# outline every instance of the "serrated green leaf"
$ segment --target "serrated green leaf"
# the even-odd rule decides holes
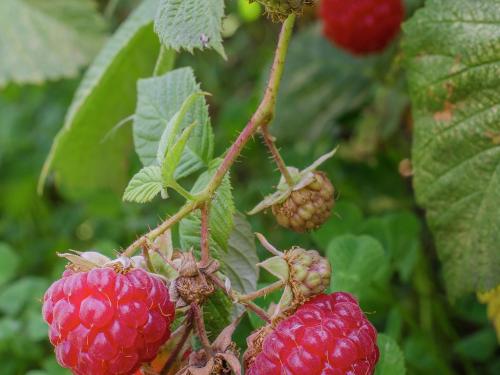
[[[10,246],[4,243],[0,243],[0,287],[14,277],[17,271],[20,261],[19,257],[13,250]]]
[[[174,180],[174,174],[180,161],[183,152],[185,148],[191,134],[197,123],[193,123],[185,129],[179,138],[168,152],[162,165],[162,179],[165,185],[167,185]]]
[[[126,185],[128,174],[128,166],[125,162],[130,148],[130,133],[128,129],[122,130],[111,136],[107,137],[111,129],[122,120],[133,113],[136,94],[136,82],[139,77],[151,76],[160,47],[152,28],[152,22],[159,0],[146,0],[136,9],[109,40],[85,74],[66,116],[64,126],[55,139],[40,177],[39,188],[40,191],[50,171],[56,172],[56,182],[70,195],[79,197],[95,190],[112,190],[121,193]]]
[[[342,235],[332,240],[327,249],[326,254],[333,269],[330,291],[346,291],[354,294],[362,300],[364,295],[368,293],[371,286],[384,280],[388,269],[388,261],[385,256],[383,247],[377,240],[369,236]]]
[[[162,134],[160,139],[156,157],[158,164],[162,164],[165,158],[167,152],[173,145],[178,135],[182,122],[188,111],[194,103],[197,96],[202,95],[202,92],[194,92],[185,99],[180,108],[169,121]]]
[[[90,0],[1,0],[0,8],[0,88],[9,82],[24,83],[43,83],[44,81],[77,76],[81,68],[89,62],[98,50],[104,40],[106,26],[104,20],[97,11],[95,3]]]
[[[205,1],[199,0],[161,0],[155,20],[155,30],[164,45],[177,51],[185,49],[191,52],[196,49],[214,48],[224,59],[226,57],[222,43],[222,19],[224,15],[224,0],[218,0]]]
[[[405,375],[406,373],[405,362],[403,353],[394,339],[384,334],[378,334],[377,341],[378,346],[380,351],[380,358],[377,364],[376,368],[375,375]]]
[[[366,59],[360,59],[344,53],[334,47],[321,34],[321,28],[319,24],[303,30],[297,34],[291,42],[279,95],[277,101],[277,108],[273,126],[279,138],[287,137],[296,140],[301,138],[308,142],[312,139],[317,139],[326,127],[331,127],[332,123],[341,116],[358,108],[366,101],[372,90],[371,72],[376,62],[376,58]]]
[[[500,242],[500,217],[497,212],[500,199],[500,145],[497,141],[497,136],[500,132],[500,21],[500,2],[496,0],[459,0],[455,1],[429,0],[405,26],[404,47],[415,125],[412,155],[414,176],[414,185],[418,203],[426,209],[429,225],[434,234],[440,258],[443,262],[445,279],[450,296],[455,297],[474,290],[489,290],[500,283],[500,254],[497,247]]]
[[[123,200],[140,203],[150,202],[157,194],[161,192],[163,186],[162,181],[162,174],[160,166],[149,166],[141,169],[138,173],[133,176],[126,189],[123,196]]]
[[[138,99],[134,124],[134,141],[136,151],[142,163],[146,166],[155,163],[162,136],[167,126],[189,96],[200,91],[191,68],[180,68],[159,77],[140,80],[138,84]],[[179,164],[174,175],[175,179],[180,179],[207,166],[213,155],[213,135],[208,116],[208,110],[204,97],[198,97],[183,118],[179,129],[182,130],[194,122],[198,124],[190,138],[184,151]]]

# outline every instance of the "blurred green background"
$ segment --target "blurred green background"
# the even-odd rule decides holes
[[[308,236],[298,236],[279,228],[268,214],[249,218],[255,231],[266,233],[272,243],[283,249],[296,245],[319,249],[328,255],[331,247],[344,249],[348,257],[337,254],[333,263],[336,286],[357,293],[364,310],[377,328],[397,341],[404,352],[408,374],[500,374],[500,358],[495,334],[486,317],[485,307],[479,304],[473,295],[451,303],[446,297],[432,239],[426,227],[423,213],[415,205],[410,178],[402,176],[400,162],[409,157],[412,125],[411,116],[396,44],[382,56],[356,60],[338,51],[322,38],[312,11],[301,18],[291,48],[275,122],[272,128],[287,164],[302,168],[336,145],[341,145],[338,155],[323,166],[336,187],[338,200],[334,215],[322,229]],[[179,206],[181,200],[159,201],[143,206],[123,202],[116,194],[98,193],[83,201],[72,201],[64,198],[50,179],[43,196],[36,194],[37,179],[54,137],[61,125],[81,75],[73,78],[39,85],[6,85],[0,93],[0,374],[65,374],[56,363],[46,336],[47,328],[40,317],[41,299],[46,288],[62,271],[65,263],[55,255],[68,249],[97,249],[111,255]],[[203,89],[212,93],[209,104],[216,135],[216,151],[221,154],[253,112],[259,99],[279,27],[262,17],[260,6],[249,7],[246,1],[229,1],[225,23],[225,46],[229,59],[225,62],[214,52],[181,55],[176,66],[192,65]],[[232,179],[237,207],[246,212],[273,188],[279,177],[262,144],[255,142],[249,145],[233,170]],[[135,1],[114,2],[99,2],[100,11],[108,15],[107,26],[111,32],[135,6]],[[251,317],[245,319],[238,332],[238,342],[244,346],[244,338],[257,322]],[[350,280],[348,270],[371,277]],[[138,169],[139,161],[133,156],[130,166],[131,174]],[[420,5],[420,1],[408,1],[409,13]],[[272,281],[270,275],[261,274],[260,284]],[[267,256],[260,247],[260,257]]]

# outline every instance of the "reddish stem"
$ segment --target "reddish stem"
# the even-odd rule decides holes
[[[204,321],[202,312],[200,307],[195,303],[191,303],[191,311],[193,312],[193,316],[196,327],[197,333],[201,343],[208,357],[212,357],[214,353],[209,340],[207,334]]]
[[[208,265],[210,258],[209,250],[210,252],[209,245],[209,213],[210,205],[208,201],[201,207],[201,238],[200,242],[201,250],[201,266]]]
[[[194,200],[188,202],[173,216],[148,233],[142,236],[130,245],[122,254],[126,256],[132,256],[136,250],[145,243],[147,239],[153,240],[193,211],[212,199],[215,192],[222,182],[223,178],[240,154],[246,144],[260,127],[269,124],[273,117],[276,103],[276,97],[280,84],[284,68],[285,59],[292,33],[293,27],[295,20],[295,15],[291,14],[283,23],[269,79],[264,96],[258,108],[239,136],[229,149],[226,154],[222,162],[204,191],[198,195],[194,197]]]
[[[286,183],[291,187],[294,187],[294,182],[279,151],[276,147],[274,137],[269,133],[268,126],[264,124],[260,129],[261,134],[264,141],[281,173],[285,179]]]
[[[244,306],[249,310],[253,311],[254,313],[267,323],[271,322],[270,316],[261,308],[252,302],[250,301],[239,301],[237,293],[236,293],[231,290],[228,291],[225,286],[223,281],[220,278],[213,274],[207,274],[206,276],[210,278],[218,288],[222,290],[230,299]]]

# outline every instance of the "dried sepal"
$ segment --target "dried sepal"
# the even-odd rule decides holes
[[[213,356],[210,356],[202,350],[192,353],[189,358],[189,364],[179,371],[179,375],[213,375],[232,374],[241,375],[241,365],[239,359],[239,352],[235,344],[232,340],[232,336],[241,318],[241,317],[234,321],[222,331],[212,344]]]

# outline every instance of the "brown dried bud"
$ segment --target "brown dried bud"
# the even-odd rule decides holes
[[[181,298],[188,304],[195,303],[199,305],[203,304],[209,296],[215,292],[215,287],[213,283],[208,279],[201,275],[193,277],[185,277],[181,276],[176,279],[175,284],[178,292]]]
[[[314,171],[314,180],[306,186],[298,190],[292,191],[290,195],[281,203],[277,203],[272,206],[272,211],[278,222],[283,227],[288,228],[300,233],[316,229],[320,227],[331,216],[331,210],[334,204],[334,188],[325,173],[318,171]]]
[[[180,260],[179,275],[174,282],[176,293],[172,293],[173,298],[180,297],[181,301],[176,301],[178,306],[187,305],[193,303],[200,305],[204,303],[209,296],[215,292],[215,286],[211,280],[207,278],[200,272],[195,258],[193,252],[188,252],[180,254]],[[214,263],[214,269],[218,268],[218,264]]]

